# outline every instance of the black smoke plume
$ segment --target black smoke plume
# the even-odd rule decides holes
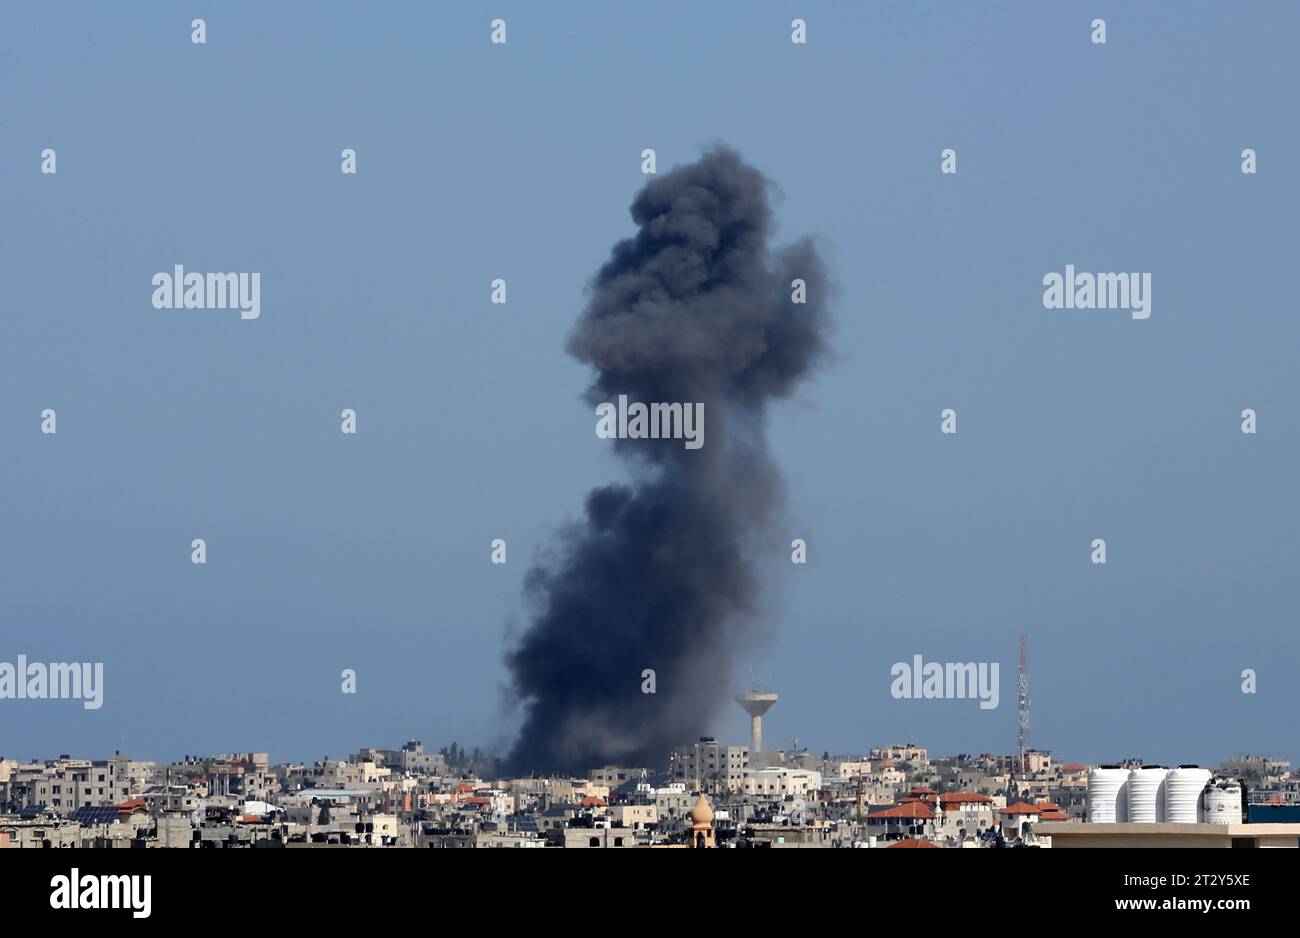
[[[593,405],[627,395],[629,401],[704,403],[704,446],[693,451],[673,439],[616,440],[633,481],[596,488],[587,496],[584,519],[567,530],[553,556],[530,570],[525,585],[533,610],[531,624],[507,656],[514,697],[524,709],[524,725],[506,761],[509,770],[576,773],[604,764],[661,766],[670,748],[693,741],[730,696],[730,665],[758,611],[759,579],[751,562],[756,538],[781,502],[781,479],[767,452],[763,427],[768,402],[789,395],[823,358],[827,324],[825,267],[809,241],[775,251],[769,248],[772,225],[768,181],[732,150],[721,147],[646,184],[630,206],[638,234],[617,244],[591,285],[591,298],[568,342],[569,353],[597,369],[587,398]],[[655,669],[658,693],[642,694],[642,670]],[[792,303],[792,280],[806,281],[806,303]],[[788,557],[769,553],[762,562],[774,566]]]

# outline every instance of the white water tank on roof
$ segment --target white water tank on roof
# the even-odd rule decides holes
[[[1199,819],[1202,794],[1210,780],[1212,774],[1209,770],[1192,765],[1181,765],[1168,773],[1165,782],[1165,821],[1172,823],[1197,823]]]
[[[1128,822],[1133,823],[1156,823],[1164,820],[1164,786],[1169,770],[1163,766],[1141,766],[1130,770],[1128,785]]]
[[[1205,792],[1204,801],[1204,821],[1213,824],[1238,824],[1242,822],[1242,791],[1239,783],[1233,779],[1218,779],[1211,782]]]
[[[1087,820],[1091,823],[1114,823],[1122,821],[1127,817],[1127,788],[1129,771],[1116,765],[1104,765],[1091,768],[1088,775],[1087,798]]]

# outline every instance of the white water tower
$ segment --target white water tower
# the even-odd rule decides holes
[[[750,767],[760,767],[764,760],[762,732],[762,717],[779,699],[777,694],[754,691],[750,691],[736,696],[735,701],[751,716]]]

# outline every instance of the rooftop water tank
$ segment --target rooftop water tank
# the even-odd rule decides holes
[[[1242,822],[1241,787],[1235,779],[1218,779],[1211,782],[1205,792],[1204,801],[1204,821],[1213,824],[1238,824]]]
[[[1172,823],[1198,823],[1202,793],[1210,781],[1212,774],[1209,770],[1192,765],[1181,765],[1168,773],[1165,782],[1165,821]]]
[[[1122,821],[1127,817],[1127,787],[1129,771],[1116,765],[1102,765],[1091,769],[1088,776],[1087,799],[1087,820],[1091,823],[1114,823]]]
[[[1169,771],[1165,766],[1141,766],[1130,770],[1128,785],[1128,822],[1133,823],[1156,823],[1164,820],[1164,784]]]

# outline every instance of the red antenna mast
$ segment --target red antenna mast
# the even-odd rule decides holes
[[[1030,735],[1029,708],[1030,704],[1027,641],[1026,635],[1023,631],[1020,635],[1020,657],[1018,677],[1018,715],[1019,719],[1018,744],[1019,767],[1022,772],[1027,771],[1027,757]]]

